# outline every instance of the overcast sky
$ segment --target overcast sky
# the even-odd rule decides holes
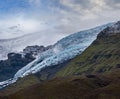
[[[90,28],[107,23],[116,21],[120,20],[120,0],[0,0],[0,39],[7,38],[14,38],[14,37],[23,35],[29,33],[34,33],[44,31],[49,33],[49,30],[56,30],[56,36],[58,32],[59,34],[60,35],[65,36],[78,31]],[[43,34],[42,32],[42,34],[41,37]]]

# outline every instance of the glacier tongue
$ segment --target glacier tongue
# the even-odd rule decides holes
[[[77,55],[81,53],[86,47],[81,48],[78,46],[74,46],[74,48],[72,48],[65,50],[60,53],[53,55],[47,58],[41,62],[35,65],[33,61],[32,65],[30,64],[21,70],[16,73],[14,77],[16,78],[21,77],[23,77],[30,74],[39,72],[41,69],[46,67],[49,66],[57,65],[58,64],[63,63],[63,62],[73,58]],[[35,62],[38,61],[37,59]]]
[[[108,24],[106,25],[101,26],[88,30],[79,32],[71,35],[62,39],[55,44],[54,44],[53,48],[46,51],[41,54],[32,62],[27,65],[21,69],[15,74],[14,78],[0,83],[0,86],[4,85],[2,86],[4,87],[12,83],[16,82],[16,81],[19,77],[23,77],[27,75],[36,73],[42,71],[40,70],[46,67],[56,65],[64,62],[71,59],[80,54],[95,40],[99,32],[100,32],[107,27],[112,25],[113,24]]]
[[[0,82],[0,89],[1,89],[7,86],[16,82],[18,80],[14,78],[13,79],[9,79],[5,81]]]
[[[96,39],[98,33],[100,32],[108,26],[112,25],[111,24],[107,24],[107,25],[100,26],[89,30],[79,32],[71,35],[62,39],[55,44],[54,45],[52,49],[48,50],[47,51],[42,53],[38,58],[26,66],[24,67],[16,73],[14,77],[16,78],[21,77],[23,77],[27,75],[39,72],[41,69],[46,67],[56,65],[64,62],[71,59],[80,54]]]

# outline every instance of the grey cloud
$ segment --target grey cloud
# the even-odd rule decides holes
[[[109,7],[114,8],[120,9],[120,0],[104,0]]]
[[[36,28],[41,29],[40,28],[40,27],[43,28],[42,26],[46,25],[45,26],[45,29],[50,29],[57,30],[56,34],[62,35],[62,37],[70,34],[81,30],[90,28],[103,24],[114,21],[120,20],[119,18],[120,14],[120,9],[119,3],[120,5],[120,0],[45,0],[46,3],[45,4],[41,4],[43,3],[42,1],[44,0],[29,0],[30,4],[36,8],[34,11],[32,8],[30,13],[26,12],[24,13],[23,11],[23,18],[21,19],[20,17],[20,22],[22,21],[23,23],[23,25],[28,26],[25,28],[29,29],[30,26],[29,25],[33,26],[33,33],[34,31],[34,27],[36,31]],[[10,23],[10,26],[13,22],[17,22],[13,19],[18,19],[19,17],[13,16],[12,20]],[[4,21],[3,23],[8,23],[8,21]],[[31,22],[26,22],[26,20],[27,19]],[[43,24],[43,23],[47,23],[48,24]],[[41,7],[45,6],[44,7],[44,8]],[[43,21],[42,22],[42,23],[39,22]],[[1,24],[1,19],[0,22]],[[32,23],[31,21],[32,19]],[[37,31],[39,31],[38,29]],[[44,40],[43,42],[45,42]],[[48,41],[47,43],[49,43]],[[40,5],[42,6],[39,6]],[[39,25],[39,28],[38,27]]]
[[[72,12],[72,11],[76,13],[82,13],[84,9],[85,10],[88,9],[92,9],[93,7],[90,1],[91,0],[60,0],[60,4],[65,7],[67,8],[67,10]],[[65,9],[64,8],[64,10],[65,10]]]

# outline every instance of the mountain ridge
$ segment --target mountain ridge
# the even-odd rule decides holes
[[[17,82],[9,86],[2,91],[0,93],[1,99],[7,98],[8,99],[24,99],[28,98],[29,99],[34,99],[32,98],[38,99],[41,97],[44,99],[50,99],[48,98],[59,99],[87,99],[119,99],[120,95],[119,93],[120,89],[120,85],[119,87],[120,81],[120,53],[120,40],[119,42],[120,37],[120,33],[115,33],[115,35],[109,35],[107,36],[101,35],[106,28],[102,31],[101,31],[96,40],[81,54],[72,59],[67,63],[63,64],[64,68],[58,70],[55,74],[51,79],[44,79],[45,76],[46,78],[46,74],[43,74],[43,79],[41,79],[40,74],[31,74],[17,80]],[[47,73],[48,67],[45,67],[46,69],[43,68],[43,72]],[[51,69],[56,67],[51,67]]]
[[[23,77],[32,73],[36,73],[40,71],[41,71],[41,69],[45,67],[45,69],[48,65],[48,67],[52,65],[53,67],[53,65],[57,65],[62,63],[73,58],[79,54],[91,44],[94,40],[99,32],[108,26],[110,26],[113,24],[108,24],[106,25],[100,26],[92,29],[76,33],[69,36],[59,41],[54,45],[53,49],[51,49],[41,54],[40,57],[39,57],[35,60],[26,66],[21,69],[15,74],[14,79],[12,79],[8,80],[0,83],[1,87],[4,86],[5,86],[16,81],[19,77]],[[40,66],[38,65],[41,64]],[[71,43],[72,41],[72,45]],[[67,42],[67,46],[66,44]]]
[[[46,32],[47,31],[40,31],[42,32],[37,32],[35,36],[35,33],[26,34],[26,35],[18,37],[11,39],[13,38],[9,39],[0,39],[0,53],[1,51],[0,56],[1,61],[2,59],[6,59],[8,53],[14,52],[18,52],[17,53],[23,50],[23,48],[27,47],[25,46],[39,45],[43,45],[41,44],[42,40],[42,39],[46,39],[47,40],[46,38],[45,37],[41,37],[41,33],[42,35],[43,33],[47,35]],[[55,32],[59,32],[60,31],[47,30],[50,32],[54,34]],[[114,24],[112,23],[108,23],[107,25]],[[52,41],[52,39],[50,39],[51,41],[48,40],[50,42]],[[33,41],[34,38],[34,43]],[[81,32],[83,32],[82,30]]]
[[[69,36],[59,41],[54,45],[53,44],[53,49],[48,50],[48,51],[43,53],[43,55],[39,55],[41,56],[33,62],[32,61],[33,67],[31,64],[25,67],[22,69],[16,73],[15,77],[17,77],[19,75],[23,76],[21,74],[22,72],[24,76],[28,74],[33,71],[33,73],[35,73],[40,70],[37,68],[40,67],[41,70],[42,63],[43,64],[47,66],[47,61],[48,63],[48,64],[55,65],[57,65],[59,63],[59,58],[61,63],[62,59],[64,62],[66,58],[67,60],[71,59],[80,53],[82,52],[80,51],[84,51],[85,48],[91,44],[94,39],[95,39],[97,34],[102,30],[108,26],[112,24],[108,24],[106,25],[102,25],[104,26],[97,27],[93,29],[88,30],[83,32],[83,31]],[[40,62],[40,64],[41,64],[39,67],[39,61],[41,61],[42,58],[43,62],[44,63]],[[26,70],[29,72],[23,73],[24,69],[25,68],[25,70]],[[38,69],[35,69],[34,64],[36,65],[37,64],[36,68]],[[31,69],[29,70],[28,70],[29,67]],[[57,64],[56,64],[57,60],[58,62]],[[73,45],[71,43],[72,41]],[[27,67],[28,67],[27,70],[26,68]],[[75,40],[76,42],[73,41]],[[74,56],[69,56],[72,55]],[[38,65],[37,63],[38,60]],[[90,33],[90,37],[89,35]],[[67,46],[66,44],[67,42]],[[61,58],[60,56],[61,54]],[[56,61],[54,61],[55,59]],[[55,64],[53,63],[55,62]]]

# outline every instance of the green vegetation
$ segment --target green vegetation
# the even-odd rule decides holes
[[[47,81],[43,82],[45,83],[35,84],[29,87],[27,87],[16,92],[8,95],[1,95],[0,93],[0,99],[119,99],[120,96],[119,91],[120,93],[120,88],[119,83],[120,85],[120,78],[119,80],[120,74],[120,70],[118,70],[111,73],[102,75],[96,75],[78,76],[73,76],[57,78],[52,79],[52,80]]]
[[[20,78],[17,82],[9,86],[3,90],[1,90],[0,95],[0,96],[3,95],[8,95],[16,92],[20,90],[31,86],[32,85],[39,84],[41,82],[37,77],[33,75],[30,75],[23,78]]]

